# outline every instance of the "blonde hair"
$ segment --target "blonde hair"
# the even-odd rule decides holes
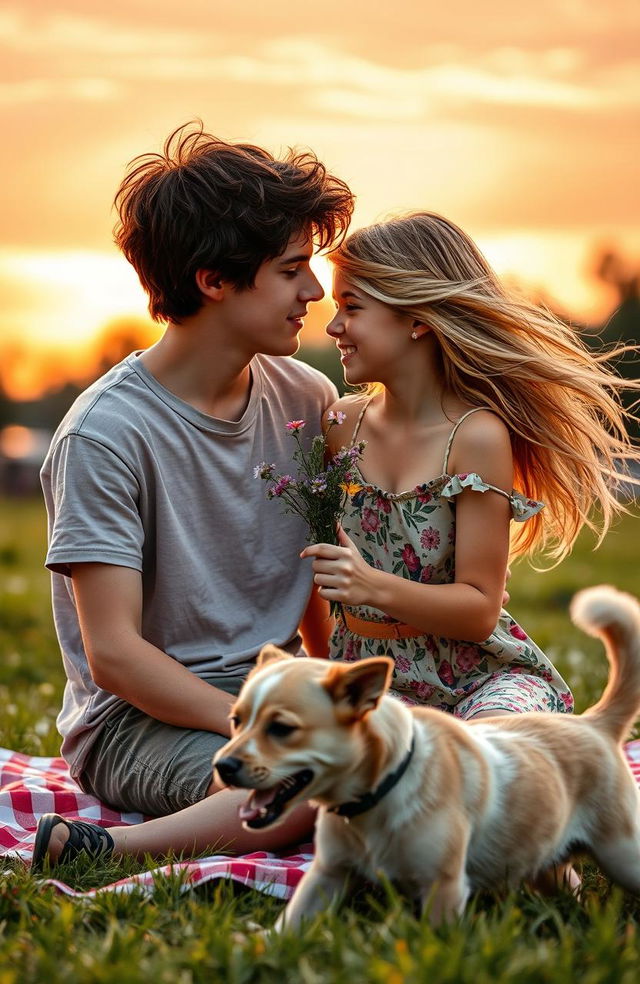
[[[345,278],[358,289],[398,311],[428,324],[439,342],[444,388],[469,405],[490,408],[506,422],[512,436],[515,487],[548,506],[525,524],[514,524],[512,550],[515,556],[538,551],[558,561],[569,551],[584,524],[598,534],[600,543],[616,513],[628,511],[615,495],[617,482],[630,480],[620,469],[619,461],[640,461],[639,449],[632,445],[625,426],[632,415],[620,404],[620,392],[625,388],[640,390],[640,383],[623,380],[606,362],[625,351],[624,347],[601,356],[588,349],[575,330],[542,308],[508,294],[473,241],[453,223],[433,213],[418,212],[355,231],[330,258]],[[592,511],[597,503],[599,516]]]

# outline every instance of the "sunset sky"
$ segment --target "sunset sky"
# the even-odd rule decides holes
[[[612,307],[612,295],[591,276],[596,250],[616,244],[631,261],[640,261],[640,216],[638,206],[640,4],[635,0],[456,0],[452,3],[330,0],[317,4],[255,0],[185,0],[178,4],[155,0],[12,0],[0,4],[0,163],[0,341],[7,388],[16,395],[34,392],[49,372],[65,367],[79,372],[97,332],[112,318],[145,315],[145,299],[134,275],[112,245],[112,199],[127,162],[137,154],[158,149],[171,129],[199,116],[208,131],[228,139],[256,142],[275,152],[289,145],[310,146],[358,195],[355,227],[411,207],[439,211],[469,230],[499,272],[548,297],[575,316],[595,323]],[[318,338],[322,311],[307,330]]]

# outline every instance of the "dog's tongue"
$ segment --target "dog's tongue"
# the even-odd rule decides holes
[[[274,798],[277,787],[272,789],[262,790],[254,790],[245,803],[240,806],[239,811],[239,818],[244,821],[248,821],[257,818],[260,814],[262,809],[270,804]]]

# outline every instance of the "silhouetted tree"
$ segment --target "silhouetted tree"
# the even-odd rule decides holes
[[[0,429],[11,422],[12,403],[6,391],[2,375],[0,375]]]
[[[91,380],[98,378],[132,352],[149,347],[158,337],[162,330],[156,323],[139,318],[121,318],[108,323],[98,337],[95,346],[95,361],[90,373]]]
[[[605,250],[597,256],[594,271],[596,277],[614,290],[617,298],[617,305],[609,319],[591,336],[593,343],[599,347],[611,348],[616,345],[637,346],[640,339],[640,279],[638,270],[632,267],[620,254],[613,250]],[[616,368],[624,378],[636,380],[640,379],[640,351],[628,351],[616,359]],[[626,408],[630,408],[638,399],[638,393],[626,393],[622,400]],[[640,424],[635,423],[630,425],[630,431],[636,440],[640,439]]]

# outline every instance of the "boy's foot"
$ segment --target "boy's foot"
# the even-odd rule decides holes
[[[83,853],[93,859],[101,857],[108,858],[113,854],[114,842],[108,831],[97,825],[79,820],[68,820],[57,814],[44,814],[39,820],[34,847],[32,870],[40,870],[47,858],[52,866],[73,860]]]

